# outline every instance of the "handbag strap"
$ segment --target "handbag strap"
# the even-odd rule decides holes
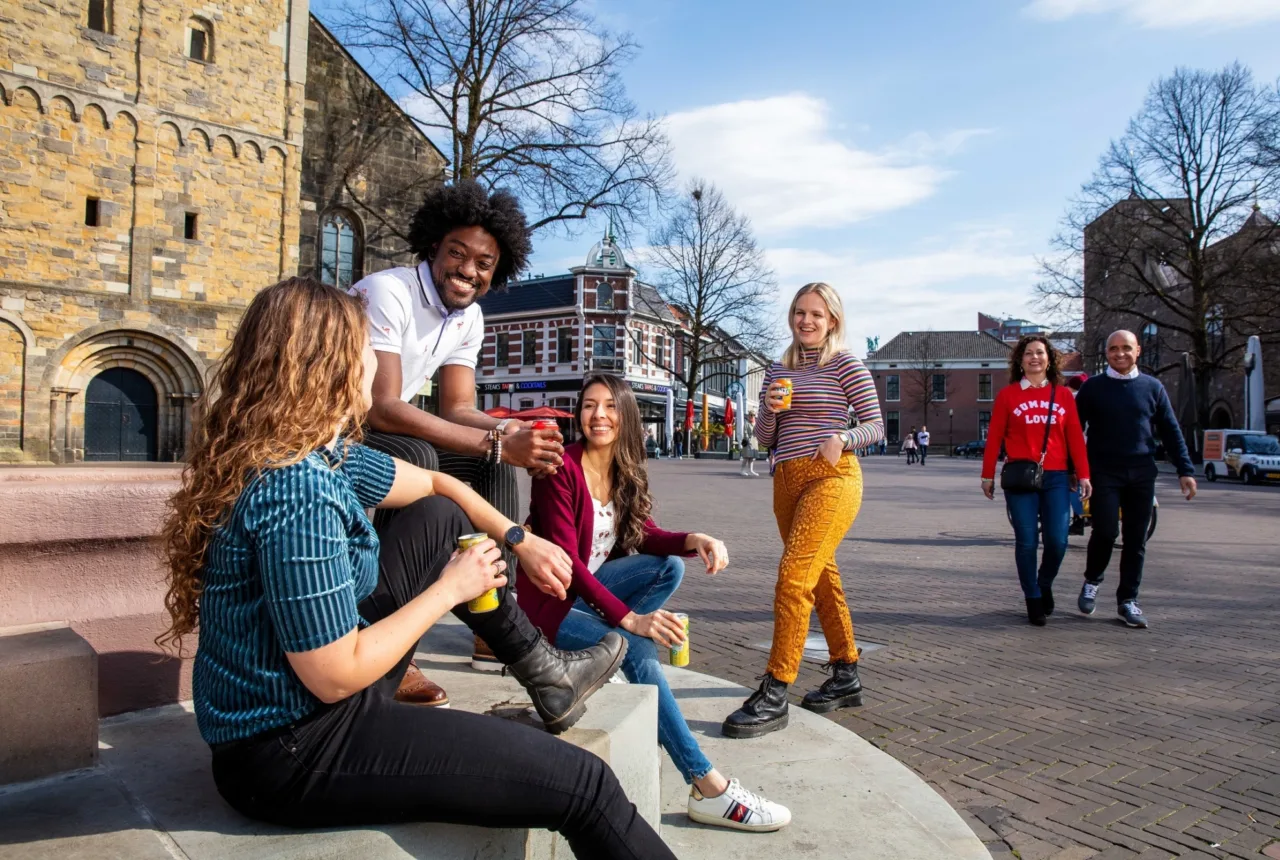
[[[1054,403],[1056,399],[1056,383],[1051,386],[1051,397],[1049,402],[1046,420],[1046,428],[1042,448],[1042,453],[1038,462],[1042,467],[1047,455],[1047,447],[1049,442]]]

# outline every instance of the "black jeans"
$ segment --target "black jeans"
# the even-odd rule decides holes
[[[516,523],[521,522],[520,500],[515,469],[507,463],[493,464],[480,458],[447,451],[438,451],[429,443],[417,437],[377,432],[365,428],[364,444],[421,468],[442,472],[468,484],[483,498],[507,518]],[[381,535],[386,525],[400,513],[395,509],[379,509],[372,520],[376,530]],[[511,572],[516,570],[515,556],[504,548],[503,555]],[[514,589],[514,575],[506,588]]]
[[[232,807],[252,818],[295,827],[354,826],[412,821],[450,822],[492,827],[545,828],[563,833],[578,858],[670,858],[675,857],[628,800],[610,768],[598,757],[532,727],[494,717],[398,703],[393,697],[412,650],[380,681],[341,702],[323,706],[293,725],[213,748],[213,775],[219,791]],[[358,606],[362,617],[373,623],[401,607],[437,579],[452,550],[455,536],[473,528],[453,501],[432,496],[404,508],[382,537],[379,583],[374,593]],[[533,648],[540,636],[511,596],[495,611],[475,616],[460,604],[453,612],[489,643],[503,662],[514,662]]]
[[[1092,532],[1088,543],[1085,580],[1096,585],[1103,581],[1117,537],[1123,537],[1120,565],[1120,582],[1117,592],[1117,604],[1137,599],[1143,571],[1147,531],[1153,507],[1157,467],[1153,464],[1136,467],[1093,467],[1092,472],[1093,493],[1090,502]]]

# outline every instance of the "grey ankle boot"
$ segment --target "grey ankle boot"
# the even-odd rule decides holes
[[[574,725],[585,711],[585,701],[594,693],[617,671],[627,651],[627,642],[619,633],[611,631],[596,645],[578,651],[563,651],[555,648],[542,637],[530,653],[506,667],[528,692],[537,711],[549,732],[558,735]]]

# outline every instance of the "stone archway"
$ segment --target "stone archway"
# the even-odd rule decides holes
[[[1234,427],[1230,410],[1225,404],[1217,404],[1212,409],[1210,415],[1210,422],[1209,429],[1231,429]]]
[[[204,389],[202,375],[184,349],[171,339],[152,331],[115,329],[89,335],[69,349],[58,364],[49,389],[51,398],[50,445],[51,459],[64,462],[85,459],[86,415],[91,419],[108,413],[88,409],[86,396],[90,382],[108,370],[118,368],[130,371],[129,377],[135,384],[141,377],[154,389],[157,404],[154,427],[154,445],[147,459],[170,461],[183,458],[190,421],[190,404]]]

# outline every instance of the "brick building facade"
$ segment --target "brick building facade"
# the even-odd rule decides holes
[[[874,378],[886,424],[886,436],[890,444],[898,444],[913,427],[928,426],[934,450],[943,450],[970,440],[985,440],[996,395],[1007,384],[1010,344],[990,330],[958,331],[902,332],[870,354],[865,361]]]
[[[225,349],[244,308],[257,290],[300,269],[304,137],[312,132],[304,120],[311,21],[305,0],[250,0],[232,10],[171,0],[136,5],[100,0],[69,0],[63,3],[6,4],[0,12],[0,461],[68,461],[84,459],[171,460],[182,455],[191,402],[203,391],[209,367]],[[425,168],[438,177],[445,160],[432,150]],[[315,194],[316,223],[322,199],[342,203],[341,196]],[[307,234],[317,243],[322,227],[311,221]],[[386,260],[380,249],[365,266]]]
[[[512,282],[506,291],[481,298],[486,334],[477,373],[480,408],[507,407],[517,411],[546,405],[569,411],[586,374],[602,371],[624,377],[635,392],[644,421],[664,449],[670,437],[666,412],[669,392],[676,424],[682,426],[686,396],[671,370],[682,362],[683,338],[674,336],[681,324],[653,286],[642,282],[610,235],[590,248],[584,263],[565,274]],[[705,389],[712,422],[723,421],[725,397],[731,382],[741,380],[751,404],[763,378],[763,360],[727,359],[707,364]],[[694,398],[696,417],[701,421],[702,389]]]

